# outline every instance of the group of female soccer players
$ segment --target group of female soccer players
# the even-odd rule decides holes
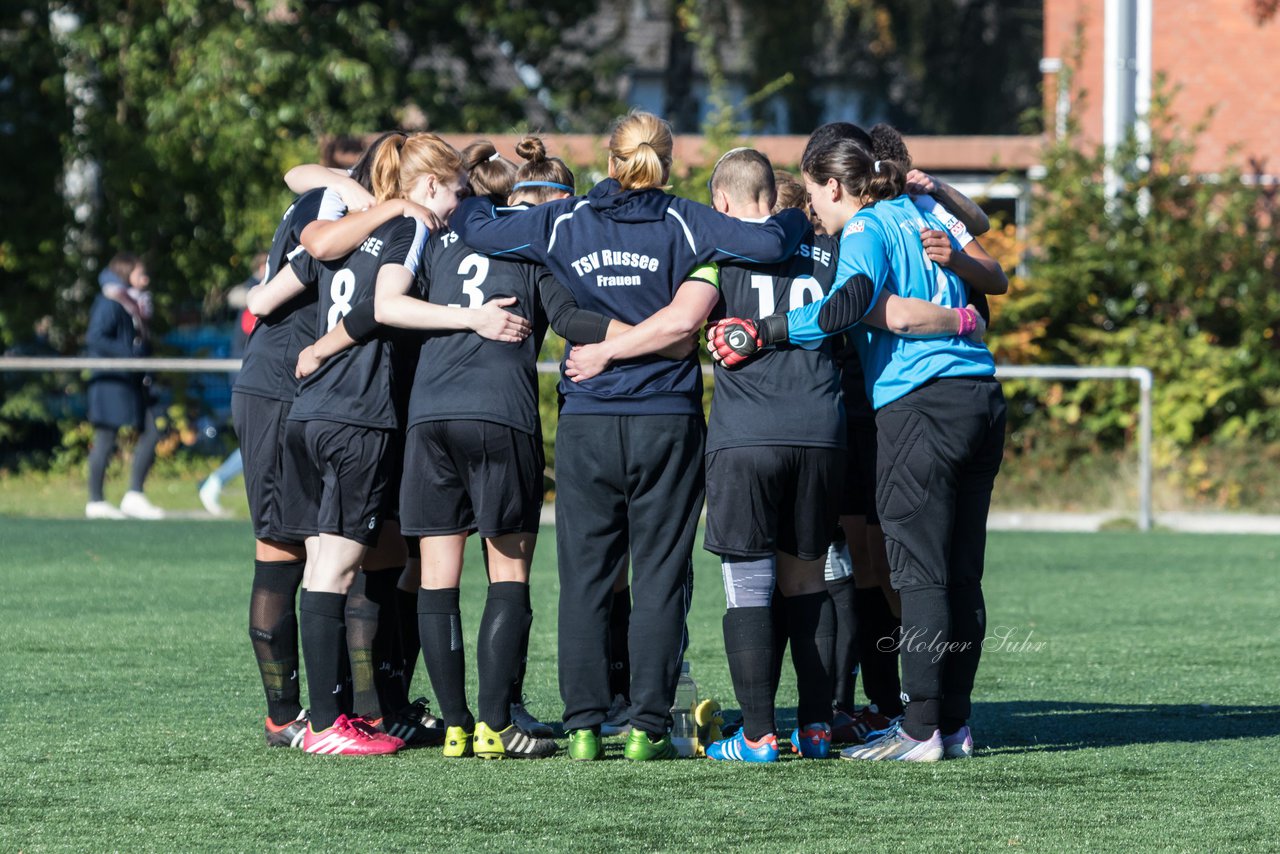
[[[532,137],[521,143],[519,169],[482,141],[459,153],[434,134],[384,134],[347,176],[302,166],[288,177],[300,196],[285,215],[272,246],[268,281],[251,292],[249,307],[259,318],[233,399],[258,547],[249,626],[267,695],[266,742],[326,754],[370,755],[443,740],[445,756],[543,758],[558,751],[549,729],[524,712],[520,695],[531,620],[528,583],[544,486],[535,361],[547,325],[572,344],[562,369],[556,467],[560,685],[571,759],[596,760],[612,702],[610,632],[619,580],[630,571],[628,760],[674,759],[670,711],[685,649],[694,539],[706,499],[706,548],[721,557],[726,597],[725,646],[744,725],[706,753],[724,761],[776,761],[774,705],[784,645],[790,643],[800,697],[791,750],[809,758],[827,757],[833,738],[856,741],[843,758],[929,760],[972,753],[967,717],[984,624],[981,586],[986,510],[1003,443],[1003,402],[970,293],[1002,291],[1005,279],[954,213],[979,226],[971,203],[911,172],[899,136],[881,127],[875,139],[851,124],[826,125],[811,138],[802,165],[805,191],[783,207],[769,160],[746,148],[726,153],[711,176],[713,208],[667,194],[673,139],[665,121],[638,111],[618,120],[610,140],[609,177],[578,197],[572,172]],[[469,533],[483,538],[489,586],[476,649],[480,684],[474,715],[467,701],[458,587]],[[711,318],[706,344],[718,363],[710,426],[704,425],[696,334]],[[823,568],[838,515],[854,559],[853,581]],[[407,692],[420,648],[443,722]],[[849,677],[857,657],[874,707],[854,714]],[[304,712],[297,687],[299,636],[311,696]],[[904,709],[896,695],[900,653]]]

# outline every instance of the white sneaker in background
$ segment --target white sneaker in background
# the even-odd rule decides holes
[[[91,501],[86,504],[85,511],[86,518],[91,519],[107,519],[118,520],[127,518],[123,512],[108,502],[104,501]]]
[[[219,503],[222,484],[219,478],[215,475],[211,475],[199,486],[198,495],[201,503],[208,513],[215,516],[221,516],[225,512]]]
[[[141,491],[129,491],[122,498],[120,508],[121,512],[129,518],[155,520],[164,518],[164,512],[159,508],[153,505]]]

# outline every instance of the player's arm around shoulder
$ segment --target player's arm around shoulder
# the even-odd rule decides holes
[[[691,273],[677,290],[670,304],[652,315],[639,324],[616,335],[612,333],[598,344],[574,347],[566,364],[565,376],[577,383],[602,373],[614,362],[655,354],[677,359],[686,358],[696,347],[695,336],[719,301],[719,282],[718,267],[709,264],[700,266]]]

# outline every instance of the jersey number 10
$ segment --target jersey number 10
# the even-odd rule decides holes
[[[812,276],[798,276],[791,280],[789,311],[822,299],[824,295],[821,285]],[[763,274],[752,274],[751,279],[751,287],[758,292],[759,308],[757,317],[763,318],[773,314],[778,310],[775,291],[776,281],[774,277]]]

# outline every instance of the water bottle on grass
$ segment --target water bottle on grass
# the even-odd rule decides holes
[[[683,757],[693,757],[696,747],[696,724],[693,711],[698,702],[698,688],[691,676],[689,663],[686,661],[681,664],[681,673],[677,683],[674,701],[671,711],[672,721],[671,737],[674,745]]]

